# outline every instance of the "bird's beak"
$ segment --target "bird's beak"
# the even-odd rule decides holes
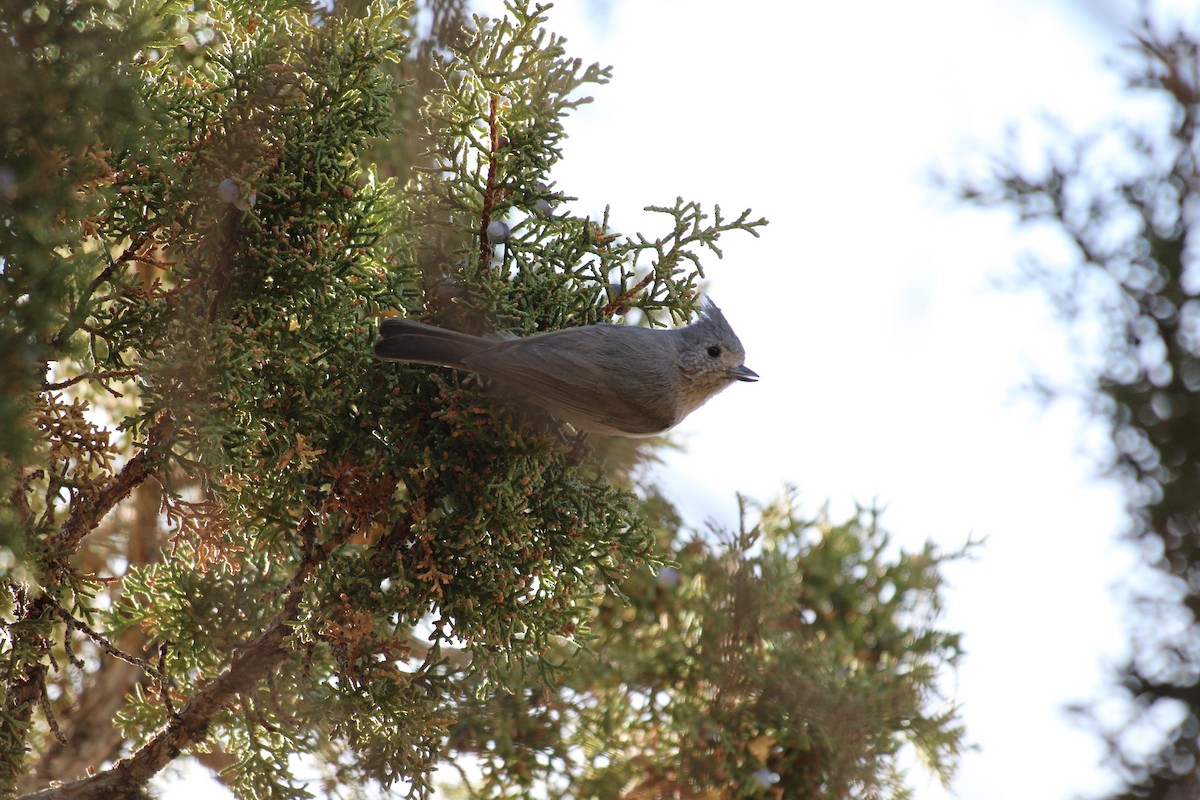
[[[759,375],[744,365],[740,365],[733,369],[729,370],[727,374],[733,379],[740,381],[751,382],[758,381]]]

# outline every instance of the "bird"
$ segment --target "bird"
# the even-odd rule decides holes
[[[695,322],[675,329],[654,329],[604,323],[555,330],[524,337],[478,336],[398,317],[382,319],[379,338],[374,345],[374,355],[384,361],[422,364],[468,371],[546,411],[580,431],[635,438],[654,436],[670,430],[713,396],[735,382],[757,382],[759,375],[744,365],[744,347],[714,302],[704,299]]]

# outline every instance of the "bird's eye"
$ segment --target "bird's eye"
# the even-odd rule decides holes
[[[718,358],[721,354],[721,348],[716,345],[712,345],[707,348],[707,353],[710,357],[714,358]]]

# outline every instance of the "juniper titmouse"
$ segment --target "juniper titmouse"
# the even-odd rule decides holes
[[[481,337],[398,318],[384,319],[374,350],[376,357],[387,361],[413,362],[463,369],[483,376],[583,431],[642,438],[665,432],[733,381],[755,381],[759,376],[743,365],[744,348],[718,308],[707,300],[693,325],[669,330],[601,324],[556,330],[524,338]]]

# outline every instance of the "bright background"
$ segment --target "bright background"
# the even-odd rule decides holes
[[[1124,649],[1127,623],[1115,588],[1137,561],[1117,537],[1124,521],[1118,488],[1094,477],[1104,436],[1070,403],[1044,408],[1021,390],[1035,371],[1066,379],[1077,356],[1039,297],[995,288],[1030,246],[1003,215],[964,210],[931,184],[930,170],[955,171],[1001,149],[1010,126],[1021,132],[1033,158],[1048,139],[1038,126],[1039,113],[1054,113],[1072,130],[1083,131],[1116,114],[1121,82],[1106,65],[1136,20],[1136,2],[1017,0],[804,1],[564,0],[550,12],[549,29],[567,36],[568,55],[615,66],[614,80],[568,120],[564,159],[553,174],[558,190],[579,198],[570,210],[598,217],[611,204],[614,229],[654,237],[666,220],[640,211],[646,204],[671,205],[676,196],[722,206],[729,217],[748,207],[771,221],[759,239],[734,233],[721,242],[726,258],[706,261],[711,293],[741,337],[760,383],[735,385],[692,416],[677,433],[687,449],[666,462],[658,477],[692,524],[736,525],[736,490],[767,502],[793,483],[813,513],[829,500],[835,517],[859,502],[885,505],[884,525],[912,548],[931,538],[953,551],[970,537],[988,537],[976,559],[950,568],[944,627],[965,632],[966,658],[945,689],[960,706],[975,750],[966,754],[950,795],[975,800],[1092,796],[1113,785],[1097,739],[1068,720],[1065,705],[1099,698]],[[208,780],[164,780],[167,800],[224,794]],[[946,798],[938,783],[914,769],[919,800]]]
[[[945,687],[961,708],[972,744],[949,794],[974,800],[1092,796],[1114,786],[1100,742],[1066,715],[1066,705],[1100,698],[1124,650],[1129,622],[1115,588],[1137,561],[1121,541],[1123,500],[1117,487],[1095,477],[1104,434],[1072,403],[1045,407],[1023,389],[1035,372],[1069,381],[1079,358],[1039,295],[997,288],[1035,241],[1021,236],[1006,215],[965,210],[932,184],[930,172],[977,169],[1015,127],[1023,157],[1036,158],[1051,138],[1039,121],[1046,112],[1081,132],[1117,115],[1122,83],[1106,61],[1128,42],[1138,4],[1033,0],[936,0],[839,2],[624,2],[558,4],[547,27],[568,36],[567,53],[614,66],[614,79],[571,119],[557,188],[579,197],[580,210],[597,216],[610,203],[614,228],[653,236],[663,222],[639,209],[682,197],[720,205],[728,217],[748,207],[771,221],[759,239],[734,233],[720,242],[726,258],[706,262],[713,296],[739,334],[761,382],[733,386],[686,421],[678,432],[687,449],[660,469],[660,479],[692,523],[736,524],[735,490],[766,501],[793,483],[814,513],[828,499],[836,515],[855,501],[885,505],[884,526],[910,547],[931,538],[952,551],[970,537],[987,537],[975,560],[949,568],[944,627],[964,632],[967,656]],[[922,800],[947,797],[938,783],[916,769],[911,776]]]

